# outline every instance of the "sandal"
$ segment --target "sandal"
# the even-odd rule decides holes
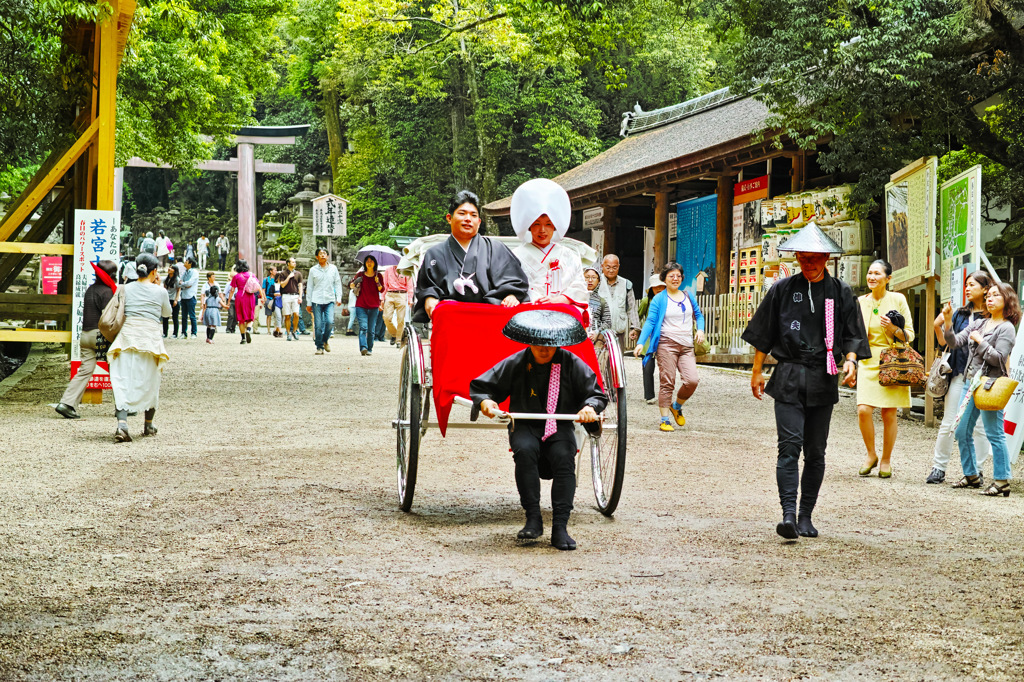
[[[132,442],[132,438],[126,430],[121,428],[118,428],[115,433],[114,440],[115,443]]]
[[[990,486],[979,494],[987,496],[996,496],[1003,495],[1004,497],[1008,497],[1010,493],[1009,487],[1010,489],[1009,483],[1006,483],[1001,486],[994,482],[989,485]]]
[[[976,476],[965,476],[958,482],[950,486],[957,489],[966,488],[980,488],[983,484],[983,478],[980,474]]]
[[[145,424],[144,429],[143,436],[155,436],[158,432],[157,428],[151,424]]]

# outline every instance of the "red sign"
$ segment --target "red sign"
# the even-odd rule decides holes
[[[87,386],[88,389],[99,389],[112,390],[109,371],[109,365],[108,361],[97,361],[95,369]],[[75,376],[79,370],[82,361],[75,360],[71,362],[71,379]]]
[[[48,295],[54,295],[58,293],[58,286],[62,276],[62,258],[59,256],[41,256],[41,273],[42,293]]]
[[[745,180],[734,185],[734,195],[733,204],[737,205],[754,201],[768,198],[769,184],[769,175],[749,180]]]

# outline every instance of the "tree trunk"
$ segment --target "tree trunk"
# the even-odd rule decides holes
[[[322,86],[323,92],[323,103],[325,114],[325,125],[327,133],[329,146],[329,161],[332,177],[332,193],[336,189],[335,184],[339,162],[342,154],[342,135],[339,111],[339,99],[336,85]]]

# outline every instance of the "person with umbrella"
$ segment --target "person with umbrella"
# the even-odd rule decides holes
[[[778,438],[777,483],[784,518],[775,530],[785,539],[819,536],[811,519],[825,471],[825,455],[832,411],[839,398],[838,384],[839,362],[843,362],[843,384],[856,385],[857,361],[872,357],[859,305],[848,284],[829,275],[826,266],[830,254],[842,254],[842,249],[812,222],[778,249],[795,252],[801,271],[774,284],[768,291],[742,335],[743,340],[756,348],[750,385],[754,396],[760,401],[765,393],[773,397]],[[762,373],[763,362],[770,352],[778,363],[767,385]],[[802,479],[798,464],[802,450],[804,459]],[[800,493],[799,520],[797,516],[798,488]]]
[[[372,355],[376,324],[381,302],[381,295],[384,290],[384,278],[378,270],[378,261],[373,255],[366,255],[363,259],[363,267],[358,271],[350,282],[348,287],[356,294],[356,314],[359,325],[359,341],[360,351],[363,356]]]

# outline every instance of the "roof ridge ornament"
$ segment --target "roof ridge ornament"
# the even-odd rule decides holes
[[[641,132],[661,126],[715,107],[739,97],[731,93],[730,88],[726,87],[692,98],[681,103],[645,112],[637,102],[632,110],[622,113],[622,124],[620,128],[620,137],[626,137],[631,133]]]

